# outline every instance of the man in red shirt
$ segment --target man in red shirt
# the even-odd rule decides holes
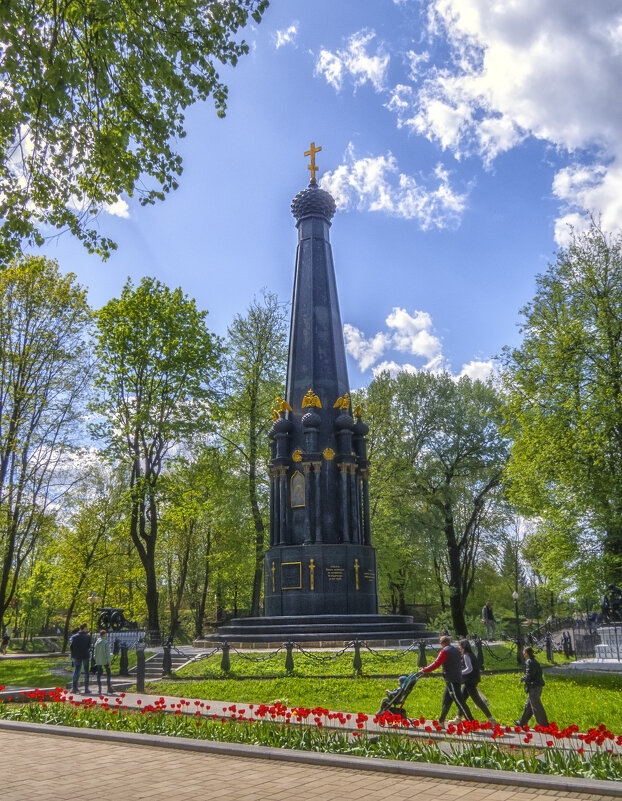
[[[443,726],[447,715],[452,704],[456,703],[459,714],[467,720],[472,721],[473,717],[466,703],[463,699],[461,688],[462,672],[462,661],[459,649],[451,644],[451,637],[443,635],[440,639],[441,650],[435,661],[429,666],[422,668],[421,673],[429,673],[441,667],[446,684],[442,700],[442,708],[438,721]]]

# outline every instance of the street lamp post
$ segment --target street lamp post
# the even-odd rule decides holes
[[[517,664],[523,664],[522,655],[522,639],[520,633],[518,602],[519,595],[516,589],[512,592],[512,597],[514,601],[515,613],[516,638],[517,654]]]
[[[93,632],[93,628],[94,612],[95,604],[99,603],[102,600],[92,591],[87,599],[87,603],[89,603],[91,609],[90,618],[90,630],[91,636]]]

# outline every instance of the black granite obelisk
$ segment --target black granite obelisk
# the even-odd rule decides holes
[[[270,471],[270,546],[265,557],[265,612],[266,616],[377,614],[378,607],[376,561],[370,533],[366,439],[368,428],[358,413],[355,420],[352,414],[343,335],[329,232],[336,205],[332,197],[312,180],[308,187],[296,195],[291,205],[298,232],[287,376],[286,403],[280,402],[280,409],[269,435],[272,448]]]
[[[291,202],[298,232],[287,376],[286,399],[278,399],[269,436],[271,445],[270,478],[270,542],[265,557],[264,617],[236,618],[218,627],[218,632],[196,641],[200,644],[228,641],[243,644],[274,644],[288,640],[307,643],[367,639],[393,644],[413,641],[413,637],[430,636],[408,615],[378,615],[376,556],[371,541],[368,489],[367,426],[362,420],[362,408],[352,412],[344,344],[329,231],[336,204],[330,194],[316,186],[314,154],[319,151],[311,144],[311,183]]]

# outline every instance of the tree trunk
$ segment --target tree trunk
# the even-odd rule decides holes
[[[462,575],[460,557],[460,550],[456,538],[452,513],[445,508],[445,533],[448,557],[450,608],[455,635],[460,637],[468,635],[464,614],[462,587]]]
[[[74,596],[70,604],[66,614],[63,628],[63,632],[62,653],[66,653],[68,643],[69,635],[69,631],[71,619],[75,605],[77,596]]]
[[[442,612],[445,612],[447,608],[445,599],[443,583],[441,573],[441,568],[438,560],[435,555],[434,560],[434,566],[435,576],[438,588],[441,607]]]
[[[195,615],[195,637],[200,638],[203,634],[203,625],[205,616],[205,612],[207,600],[208,585],[210,574],[211,533],[208,530],[206,549],[204,575],[204,581],[198,608]]]

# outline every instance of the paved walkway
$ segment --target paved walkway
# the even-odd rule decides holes
[[[365,771],[208,754],[199,754],[137,745],[115,744],[46,735],[5,732],[0,732],[0,747],[3,765],[2,798],[17,801],[71,801],[78,798],[102,801],[118,797],[156,801],[215,799],[221,801],[332,801],[336,798],[352,798],[362,801],[398,801],[415,798],[419,801],[550,801],[554,799],[587,798],[574,793],[509,788],[486,784],[383,774]],[[590,801],[610,801],[610,797],[590,796]]]

